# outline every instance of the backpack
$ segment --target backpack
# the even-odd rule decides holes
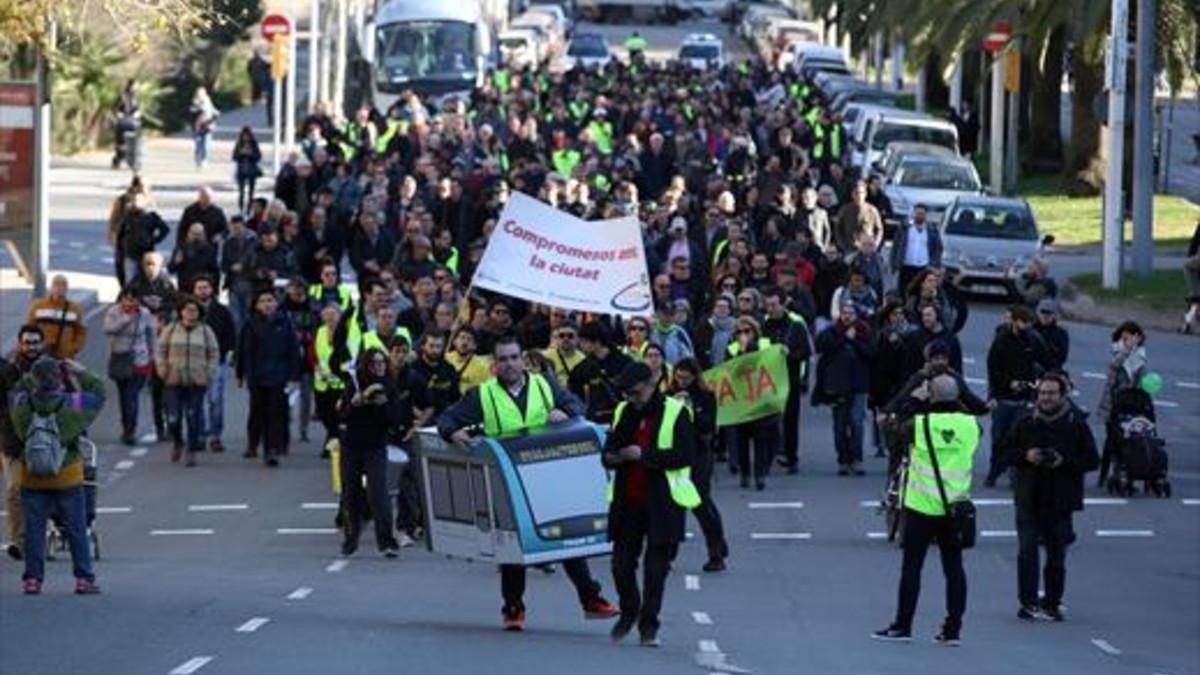
[[[61,404],[54,409],[44,413],[34,409],[27,430],[23,460],[27,471],[34,476],[49,477],[57,475],[62,468],[67,452],[61,438],[56,412],[61,408]]]

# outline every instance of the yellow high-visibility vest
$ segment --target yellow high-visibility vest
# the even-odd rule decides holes
[[[553,407],[553,392],[549,384],[543,376],[531,373],[527,375],[527,398],[526,409],[523,416],[515,400],[495,376],[480,385],[479,391],[485,434],[494,437],[525,431],[546,425],[549,419],[549,414]]]
[[[685,509],[694,509],[700,505],[702,499],[690,477],[690,467],[663,471],[666,478],[672,499],[676,504]],[[667,451],[674,448],[674,428],[679,415],[686,410],[689,417],[692,413],[680,400],[670,397],[665,397],[662,417],[659,424],[655,446],[658,451]],[[611,428],[616,429],[629,402],[623,400],[616,408]],[[610,504],[614,497],[614,479],[610,478],[606,488],[606,496]]]

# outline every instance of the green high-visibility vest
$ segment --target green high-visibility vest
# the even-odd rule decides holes
[[[459,262],[459,252],[457,247],[451,246],[449,250],[450,254],[442,264],[449,270],[457,275]],[[436,262],[431,252],[430,258]]]
[[[352,291],[350,286],[346,284],[339,284],[336,289],[339,307],[343,312],[347,310],[353,302]],[[326,290],[322,284],[312,284],[309,288],[309,297],[318,305],[323,304]]]
[[[834,124],[829,135],[830,147],[830,156],[835,160],[841,157],[842,128],[840,124]]]
[[[636,349],[628,345],[622,346],[622,351],[631,358],[637,361],[643,361],[646,352],[651,342],[646,341]]]
[[[735,339],[730,342],[727,347],[727,355],[731,358],[738,357],[741,353],[741,343]],[[763,351],[770,347],[772,343],[769,338],[763,337],[759,337],[757,341],[757,351]]]
[[[711,264],[712,269],[715,271],[722,260],[729,246],[729,239],[722,239],[714,248]]]
[[[479,386],[480,403],[483,414],[484,431],[487,436],[495,437],[525,431],[546,425],[549,419],[549,414],[553,407],[553,391],[543,375],[529,373],[526,380],[527,394],[526,410],[523,415],[512,396],[496,377],[491,377]]]
[[[947,500],[951,503],[969,498],[974,454],[980,437],[980,428],[973,417],[964,412],[918,414],[913,418],[914,435],[904,496],[904,507],[929,516],[945,516],[946,512],[938,488],[936,477],[925,438],[924,423],[928,420]]]
[[[590,110],[590,104],[586,101],[576,100],[578,101],[571,101],[568,105],[568,112],[577,122],[581,122],[588,114]]]
[[[552,162],[555,168],[556,172],[565,177],[570,177],[573,173],[574,169],[582,160],[582,156],[580,152],[574,149],[556,150],[552,153]]]
[[[701,498],[690,477],[690,467],[663,471],[667,481],[672,500],[679,506],[685,509],[694,509],[701,504]],[[663,412],[656,437],[655,447],[659,451],[668,451],[674,449],[674,431],[676,422],[680,414],[687,410],[689,417],[691,413],[681,401],[672,397],[665,397]],[[616,429],[629,402],[623,400],[616,407],[611,428]],[[614,497],[614,480],[611,476],[606,488],[606,499],[611,503]]]
[[[794,324],[798,323],[804,326],[807,332],[807,323],[803,316],[795,312],[790,312],[789,310],[788,315],[789,320]],[[802,380],[805,376],[807,367],[807,360],[803,360],[801,364],[799,375]]]
[[[369,331],[362,336],[361,347],[363,350],[375,348],[385,352],[389,351],[388,345],[385,344],[377,331]],[[412,343],[411,333],[407,327],[403,326],[397,325],[395,329],[395,334],[406,339],[410,347]]]
[[[331,389],[340,390],[344,388],[345,382],[331,369],[331,358],[333,351],[332,332],[323,324],[317,331],[315,338],[314,349],[317,362],[313,385],[316,392],[324,392]]]
[[[822,160],[825,155],[825,137],[826,133],[823,124],[817,124],[812,127],[814,138],[813,150],[812,155],[814,160]]]
[[[593,120],[587,127],[599,151],[605,155],[611,155],[613,151],[613,127],[612,123],[607,121]]]
[[[389,119],[387,125],[387,130],[376,140],[375,147],[376,154],[385,154],[391,141],[397,134],[400,128],[403,124],[403,121]]]
[[[493,82],[498,90],[501,94],[506,93],[509,91],[511,84],[509,71],[505,68],[500,68],[493,72]]]
[[[648,45],[646,39],[639,35],[631,35],[625,40],[624,45],[627,50],[631,53],[645,51]]]
[[[600,192],[607,193],[611,186],[611,181],[606,174],[597,174],[592,181],[593,186]]]
[[[688,102],[684,102],[682,107],[682,111],[685,117],[686,121],[690,123],[690,122],[694,121],[695,116],[695,112],[693,106]]]
[[[748,62],[743,60],[738,65],[738,72],[743,75],[748,75],[750,71],[750,67]]]

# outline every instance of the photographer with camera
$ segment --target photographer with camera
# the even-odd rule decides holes
[[[1015,469],[1014,498],[1019,549],[1018,558],[1019,618],[1028,621],[1043,620],[1062,621],[1061,601],[1064,589],[1066,547],[1073,541],[1072,513],[1083,509],[1084,475],[1097,468],[1099,461],[1095,440],[1084,416],[1069,403],[1070,383],[1061,374],[1049,374],[1038,383],[1034,415],[1018,420],[1005,440],[1007,462]],[[1045,547],[1044,596],[1038,603],[1038,580],[1039,544]]]
[[[1033,312],[1024,305],[1012,305],[1007,312],[1007,319],[998,326],[987,356],[989,398],[995,402],[992,414],[990,467],[985,481],[985,487],[993,487],[1006,466],[1003,449],[1004,438],[1017,420],[1028,414],[1027,409],[1035,393],[1035,382],[1046,369],[1045,364],[1046,355],[1043,341],[1031,328],[1034,321]]]

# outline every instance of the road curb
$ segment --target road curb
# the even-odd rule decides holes
[[[1149,311],[1136,307],[1099,303],[1090,295],[1081,291],[1077,286],[1068,282],[1063,284],[1062,290],[1058,299],[1060,311],[1064,318],[1074,321],[1115,327],[1123,321],[1131,319],[1138,322],[1144,329],[1165,332],[1176,333],[1180,323],[1180,316]]]

